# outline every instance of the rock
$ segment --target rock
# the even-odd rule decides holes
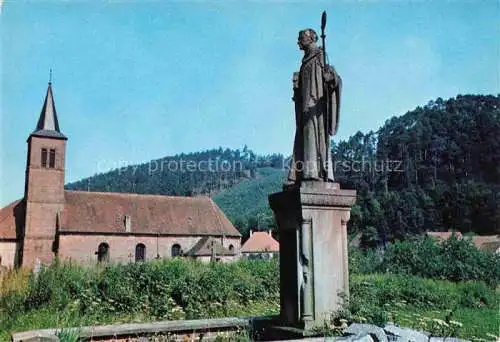
[[[12,341],[15,342],[58,342],[60,341],[58,337],[53,333],[41,330],[40,331],[28,332],[17,333],[13,335]]]
[[[388,342],[387,337],[383,329],[375,325],[369,324],[363,324],[353,323],[344,331],[344,335],[370,335],[375,342]]]
[[[411,329],[407,328],[402,328],[391,324],[385,326],[384,329],[385,332],[389,341],[408,342],[429,342],[429,338],[425,333]]]
[[[456,338],[448,337],[431,337],[429,341],[430,342],[472,342],[469,340],[465,340]]]
[[[370,334],[362,333],[358,333],[360,334],[346,336],[338,337],[333,340],[336,342],[376,342],[371,336]]]

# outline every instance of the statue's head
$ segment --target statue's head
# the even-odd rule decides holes
[[[299,48],[302,50],[306,50],[313,46],[315,46],[317,41],[318,41],[318,37],[316,33],[313,29],[309,28],[299,31],[298,44]]]

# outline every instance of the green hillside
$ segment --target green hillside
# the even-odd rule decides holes
[[[214,197],[215,201],[237,228],[246,236],[250,228],[257,228],[257,225],[262,228],[273,227],[274,223],[271,210],[268,203],[268,195],[282,190],[285,174],[283,170],[272,168],[259,168],[256,179],[245,180],[233,187],[223,191]]]

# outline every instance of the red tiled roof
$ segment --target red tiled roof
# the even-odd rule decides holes
[[[445,240],[449,239],[452,235],[455,235],[457,239],[461,239],[463,237],[461,233],[462,232],[426,232],[427,235],[438,239]]]
[[[22,200],[16,200],[5,207],[0,209],[0,239],[16,239],[16,224],[14,212],[15,208]]]
[[[279,242],[274,239],[268,232],[254,232],[250,237],[244,244],[241,249],[241,252],[245,253],[245,252],[249,253],[268,252],[279,252]]]
[[[242,236],[217,206],[209,197],[182,197],[118,193],[71,191],[65,191],[65,208],[61,216],[61,232],[117,233],[125,233],[125,216],[129,216],[131,224],[131,233],[151,233],[186,235],[217,235]]]

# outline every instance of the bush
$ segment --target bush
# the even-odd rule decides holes
[[[36,278],[32,275],[28,277],[22,291],[15,290],[7,292],[0,300],[0,316],[7,317],[10,322],[15,321],[16,317],[25,313],[46,308],[63,312],[75,312],[79,315],[91,317],[104,317],[123,314],[144,316],[154,319],[189,319],[227,316],[231,313],[245,312],[245,307],[254,302],[264,302],[276,308],[279,291],[278,264],[274,261],[243,261],[232,263],[203,264],[195,261],[176,259],[156,261],[147,263],[111,264],[92,268],[57,262],[50,266],[42,269]]]
[[[483,281],[495,288],[500,282],[500,255],[480,250],[475,247],[468,238],[459,240],[454,237],[438,243],[431,238],[427,238],[411,241],[397,242],[388,246],[383,254],[371,250],[364,252],[351,248],[349,260],[351,272],[355,274],[383,273],[406,274],[428,278],[455,281]]]

